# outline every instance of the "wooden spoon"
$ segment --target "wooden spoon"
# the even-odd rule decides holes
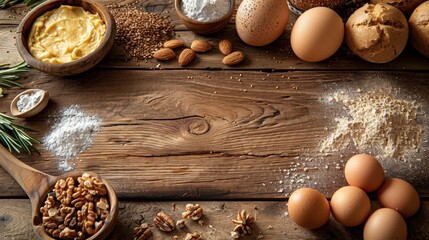
[[[46,199],[48,193],[52,191],[57,180],[72,177],[75,179],[83,174],[83,172],[76,171],[63,174],[59,176],[52,176],[39,171],[23,163],[15,157],[0,144],[0,164],[20,185],[30,199],[32,208],[32,226],[37,236],[43,239],[54,239],[50,236],[49,236],[42,225],[42,220],[40,210],[40,208]],[[117,196],[114,190],[108,182],[97,174],[95,173],[87,172],[99,179],[105,184],[108,194],[108,198],[110,206],[110,213],[101,229],[95,234],[88,238],[91,240],[98,240],[105,239],[113,229],[117,221],[118,213],[118,201]]]
[[[29,89],[27,90],[22,92],[15,97],[12,101],[10,106],[11,114],[16,117],[23,118],[25,118],[33,116],[37,114],[43,110],[47,105],[49,100],[49,96],[48,92],[45,91],[40,89]],[[40,100],[31,108],[26,111],[21,112],[18,109],[17,103],[20,97],[21,96],[25,94],[32,94],[38,91],[42,91],[42,96]]]

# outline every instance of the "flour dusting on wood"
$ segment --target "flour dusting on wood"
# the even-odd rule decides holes
[[[328,97],[328,102],[341,105],[346,113],[344,116],[339,116],[335,118],[336,126],[335,130],[325,139],[321,142],[321,152],[334,152],[344,150],[351,146],[355,147],[357,151],[362,152],[372,151],[381,158],[402,160],[405,161],[412,154],[416,153],[421,146],[423,135],[423,127],[417,120],[418,115],[421,107],[416,101],[409,100],[396,97],[391,91],[383,89],[368,91],[369,92],[359,90],[354,93],[348,93],[345,91],[334,92],[332,96]]]
[[[52,154],[60,159],[59,170],[66,171],[73,169],[73,167],[67,161],[71,159],[88,148],[92,143],[92,139],[95,133],[98,132],[102,120],[96,116],[92,116],[88,115],[81,110],[79,106],[73,105],[61,111],[60,117],[52,127],[51,131],[44,137],[43,141],[44,147],[52,153]]]

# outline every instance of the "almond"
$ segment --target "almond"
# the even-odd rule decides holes
[[[226,65],[235,65],[242,62],[244,59],[244,54],[240,51],[237,51],[233,52],[223,58],[222,63]]]
[[[184,66],[188,65],[190,63],[194,60],[196,55],[195,51],[189,48],[187,48],[183,50],[179,56],[178,61],[179,65],[183,67]]]
[[[220,50],[222,54],[227,55],[229,55],[232,51],[232,43],[231,41],[227,39],[224,39],[219,42],[219,50]]]
[[[164,43],[163,46],[164,48],[168,48],[173,49],[181,47],[184,45],[184,42],[180,40],[176,39],[172,39],[174,40],[170,40]]]
[[[211,50],[212,49],[212,45],[206,41],[204,40],[194,40],[191,45],[191,49],[195,51],[196,52],[206,52]]]
[[[172,49],[168,48],[162,48],[160,49],[154,53],[153,57],[158,60],[162,61],[166,61],[172,59],[176,56],[175,52]]]

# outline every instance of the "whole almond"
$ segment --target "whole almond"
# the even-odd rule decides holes
[[[237,51],[233,52],[223,58],[222,63],[226,65],[235,65],[242,62],[244,59],[244,54],[240,51]]]
[[[227,55],[229,55],[232,51],[232,43],[231,41],[227,39],[224,39],[219,42],[219,50],[220,50],[222,54]]]
[[[179,56],[178,61],[179,65],[183,67],[184,66],[188,65],[190,63],[194,60],[196,55],[195,51],[189,48],[187,48],[183,50]]]
[[[161,48],[154,53],[153,57],[158,60],[162,61],[166,61],[172,59],[176,56],[175,52],[171,49],[169,48]]]
[[[206,41],[204,40],[194,40],[191,45],[191,49],[195,51],[196,52],[206,52],[211,50],[212,49],[212,45]]]
[[[180,40],[176,39],[171,39],[173,40],[166,41],[163,45],[164,48],[168,48],[173,49],[181,47],[184,45],[184,42]]]

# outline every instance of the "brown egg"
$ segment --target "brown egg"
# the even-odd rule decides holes
[[[389,240],[393,239],[398,240],[407,240],[407,228],[406,224],[404,220],[400,214],[394,210],[387,208],[382,208],[375,211],[368,219],[365,224],[364,229],[364,240]]]
[[[355,155],[348,160],[345,166],[345,177],[349,185],[358,187],[367,192],[371,192],[376,190],[383,183],[384,177],[384,172],[383,168],[379,162],[373,156],[365,154],[359,154]]]
[[[347,186],[339,189],[334,193],[331,199],[330,206],[331,204],[331,212],[334,218],[340,223],[345,226],[351,227],[359,225],[365,221],[367,217],[370,212],[371,207],[369,198],[365,192],[357,187],[351,186]]]
[[[325,224],[328,220],[330,213],[329,204],[325,196],[318,191],[314,189],[310,188],[301,188],[292,193],[289,199],[288,204],[288,209],[289,215],[294,222],[304,228],[310,229],[314,229],[320,227]]]
[[[239,6],[236,15],[236,29],[239,36],[246,44],[253,46],[262,46],[270,44],[284,33],[289,17],[289,10],[287,0],[243,0]]]
[[[377,192],[378,196],[378,200],[382,206],[393,209],[399,212],[405,218],[413,216],[418,210],[420,205],[420,201],[419,196],[416,190],[412,185],[405,181],[401,179],[395,178],[387,178]]]
[[[338,50],[342,43],[344,36],[344,25],[340,16],[334,11],[329,8],[323,7],[315,7],[304,12],[296,21],[292,29],[291,36],[291,43],[292,49],[297,56],[301,59],[308,62],[316,62],[324,60],[330,57]]]

